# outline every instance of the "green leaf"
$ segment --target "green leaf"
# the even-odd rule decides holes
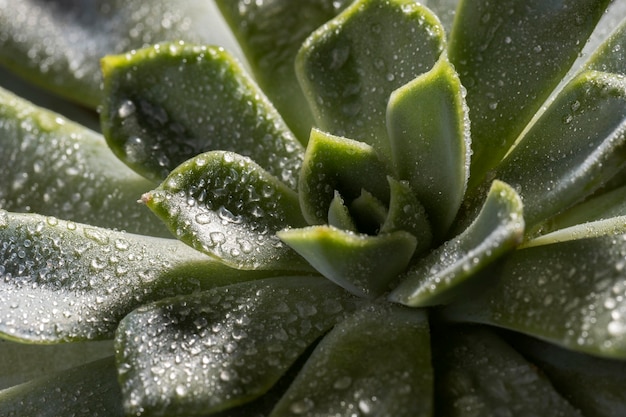
[[[391,152],[385,121],[385,110],[391,92],[428,70],[434,65],[445,46],[443,29],[437,19],[428,9],[412,0],[358,0],[339,15],[311,35],[302,46],[296,61],[297,73],[318,125],[322,130],[368,143],[390,164]]]
[[[439,416],[446,417],[461,416],[541,416],[582,417],[579,411],[572,407],[554,388],[544,375],[512,348],[490,331],[480,328],[462,327],[451,329],[436,335],[433,350],[436,377],[436,407]]]
[[[0,392],[0,411],[3,416],[10,417],[34,416],[43,417],[74,416],[95,417],[100,416],[105,417],[124,416],[119,385],[113,356],[78,367],[64,371],[4,390]]]
[[[98,1],[66,0],[51,0],[43,3],[37,0],[23,0],[17,4],[9,0],[1,0],[0,5],[0,63],[30,81],[65,97],[93,108],[99,105],[103,97],[101,87],[102,78],[99,68],[99,58],[108,54],[120,53],[164,41],[184,41],[208,44],[233,44],[225,35],[225,25],[216,13],[211,2],[193,2],[162,0],[152,0],[149,7],[141,0],[106,0]]]
[[[339,192],[348,205],[360,195],[363,188],[385,203],[389,201],[389,185],[387,181],[387,170],[375,149],[365,143],[341,137],[336,136],[313,129],[306,151],[299,181],[299,197],[302,213],[309,224],[322,224],[327,223],[328,210],[335,191]]]
[[[546,374],[554,385],[565,398],[586,416],[603,417],[610,417],[626,414],[626,393],[623,388],[626,383],[626,362],[598,358],[574,352],[534,339],[515,337],[515,347],[536,364],[541,367],[541,371]]]
[[[518,247],[523,248],[545,245],[573,240],[583,239],[626,233],[626,215],[611,218],[588,222],[560,229],[540,236],[531,240],[527,240]]]
[[[190,248],[176,240],[135,235],[68,222],[33,214],[12,214],[0,210],[0,337],[36,343],[52,343],[111,338],[119,320],[142,303],[174,295],[265,276],[268,274],[234,270]]]
[[[507,156],[496,170],[496,176],[515,187],[525,203],[524,214],[529,231],[542,221],[586,197],[626,166],[626,83],[621,76],[593,71],[583,73],[571,81]]]
[[[391,281],[395,279],[399,273],[405,269],[411,258],[416,247],[416,238],[407,232],[401,231],[374,236],[353,233],[328,226],[312,226],[307,228],[295,229],[286,229],[277,233],[278,237],[302,256],[316,269],[324,276],[357,296],[368,298],[375,298],[388,289]]]
[[[458,7],[449,47],[449,56],[467,90],[467,103],[471,111],[473,152],[469,187],[473,188],[482,182],[486,174],[495,167],[572,65],[610,0],[565,0],[557,3],[538,0],[515,2],[480,0],[461,0]]]
[[[626,244],[624,231],[625,227],[618,233],[529,247],[513,252],[498,269],[491,272],[492,280],[480,292],[469,294],[443,310],[444,316],[453,320],[485,323],[513,330],[539,338],[575,351],[611,358],[626,359],[626,301],[623,295],[626,290],[626,282],[624,275]]]
[[[143,200],[179,239],[198,250],[218,258],[228,265],[242,269],[277,269],[303,271],[311,270],[302,259],[275,236],[275,232],[289,226],[304,226],[305,222],[301,214],[296,193],[248,158],[229,152],[214,151],[199,155],[177,167],[157,189],[144,195]]]
[[[401,87],[392,93],[387,109],[387,127],[391,143],[391,150],[398,179],[407,180],[428,213],[435,236],[440,239],[445,235],[453,221],[461,204],[468,180],[471,145],[468,110],[463,96],[464,90],[456,73],[444,53],[433,69]]]
[[[49,374],[69,369],[99,359],[114,355],[113,343],[111,340],[90,342],[82,342],[45,345],[36,345],[20,343],[0,339],[0,356],[2,360],[0,364],[0,390],[36,379]]]
[[[136,202],[139,196],[154,185],[130,170],[110,152],[102,136],[48,110],[37,107],[0,88],[0,201],[0,208],[17,212],[35,212],[99,226],[121,229],[136,233],[160,236],[170,236],[166,229],[146,216],[147,211],[138,209]]]
[[[305,143],[308,139],[310,130],[313,124],[313,117],[298,82],[294,68],[294,63],[298,50],[306,38],[317,28],[336,16],[351,1],[345,0],[283,0],[268,2],[253,2],[245,0],[217,0],[216,3],[235,34],[261,87],[266,93],[299,139]]]
[[[432,416],[433,376],[430,354],[430,340],[427,317],[424,311],[409,309],[386,303],[370,305],[341,322],[319,343],[301,371],[271,414],[272,417],[297,415],[318,416],[352,415],[372,415],[402,417]]]
[[[362,189],[360,196],[353,200],[350,205],[350,211],[354,219],[357,226],[357,230],[366,234],[377,234],[388,215],[388,211],[384,204],[370,193],[366,190]]]
[[[388,177],[390,188],[390,201],[387,216],[380,229],[380,233],[389,233],[401,230],[411,233],[417,240],[417,246],[414,253],[414,257],[421,254],[430,248],[432,241],[432,233],[430,223],[424,208],[413,192],[408,183]]]
[[[236,60],[221,48],[174,43],[158,45],[123,55],[105,57],[102,61],[106,98],[101,115],[103,133],[114,152],[132,168],[148,178],[159,181],[166,177],[171,170],[186,160],[200,153],[213,150],[232,151],[250,157],[275,176],[295,189],[298,171],[302,163],[303,149],[272,105]]]
[[[125,409],[128,414],[145,413],[164,416],[201,415],[226,409],[253,400],[268,391],[310,345],[333,326],[347,312],[354,310],[357,301],[340,288],[320,277],[282,277],[225,287],[163,301],[137,309],[121,322],[116,339],[117,357]]]
[[[335,195],[329,206],[328,215],[328,223],[330,226],[349,231],[356,232],[356,227],[348,209],[343,199],[338,191],[335,191]]]
[[[463,292],[464,284],[474,285],[478,282],[474,276],[479,271],[521,243],[524,231],[524,225],[521,200],[515,191],[504,182],[494,181],[482,209],[472,224],[462,233],[433,251],[410,268],[403,276],[402,281],[390,294],[390,300],[411,306],[428,306],[449,302]]]
[[[595,51],[593,55],[585,65],[585,69],[622,75],[626,75],[626,68],[625,64],[626,60],[626,30],[626,23],[622,22],[619,26]]]

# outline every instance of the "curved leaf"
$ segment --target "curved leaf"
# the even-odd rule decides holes
[[[375,149],[364,143],[341,137],[336,136],[313,129],[306,151],[299,181],[299,198],[302,212],[306,220],[311,224],[322,224],[327,223],[328,210],[336,190],[340,193],[348,205],[361,194],[363,188],[383,202],[389,202],[389,185],[387,181],[387,170]]]
[[[253,400],[268,391],[309,346],[336,323],[345,313],[354,309],[357,300],[335,285],[320,277],[282,277],[225,287],[163,301],[137,309],[121,322],[116,338],[117,357],[125,409],[128,414],[145,413],[164,416],[201,415],[222,410]]]
[[[40,343],[52,343],[110,338],[122,317],[143,303],[174,295],[265,276],[266,274],[234,270],[172,239],[153,238],[97,228],[33,214],[12,214],[0,210],[0,335],[4,338]]]
[[[0,391],[0,408],[3,416],[10,417],[32,416],[45,417],[71,416],[98,417],[105,417],[124,416],[119,385],[113,356],[103,359],[14,387]]]
[[[449,56],[467,90],[467,104],[471,110],[473,155],[471,167],[470,188],[482,183],[488,171],[495,167],[572,65],[608,4],[610,0],[566,0],[556,3],[543,0],[533,0],[522,2],[479,0],[461,0],[457,10],[449,47]]]
[[[357,230],[348,208],[345,203],[339,192],[335,190],[335,195],[329,206],[328,215],[328,224],[333,227],[348,231],[357,232]]]
[[[318,125],[322,130],[368,143],[390,164],[391,152],[385,122],[385,110],[391,92],[428,70],[435,64],[445,45],[443,29],[435,16],[423,6],[411,0],[358,0],[339,15],[316,31],[306,40],[297,56],[296,65],[297,73]]]
[[[439,240],[445,235],[453,221],[461,204],[467,184],[471,149],[470,126],[467,107],[463,96],[464,90],[457,75],[444,52],[435,67],[392,93],[387,108],[387,127],[391,143],[391,152],[398,177],[409,182],[418,199],[426,209],[435,235]]]
[[[130,232],[161,236],[170,236],[166,229],[146,216],[147,212],[138,208],[136,203],[138,196],[155,185],[131,171],[111,153],[101,135],[76,124],[57,114],[45,109],[37,107],[0,88],[0,200],[0,208],[17,212],[35,212],[99,226],[122,229]]]
[[[182,162],[200,153],[213,150],[233,151],[250,157],[275,176],[295,189],[304,150],[272,105],[231,55],[217,47],[199,46],[177,43],[157,45],[123,55],[105,57],[102,61],[106,98],[101,115],[103,133],[114,152],[133,169],[150,179],[160,181]]]
[[[264,170],[248,158],[229,152],[215,151],[200,155],[184,163],[173,171],[167,179],[155,190],[144,195],[143,200],[179,239],[198,250],[218,258],[225,263],[241,269],[259,269],[310,270],[302,259],[276,237],[274,233],[288,226],[301,226],[305,224],[299,209],[297,194]]]
[[[316,29],[332,18],[351,2],[347,0],[283,0],[268,2],[253,2],[245,0],[217,0],[216,2],[237,38],[259,83],[299,139],[306,144],[313,122],[313,117],[298,82],[294,68],[296,55],[303,41]]]
[[[611,218],[588,222],[560,229],[540,236],[531,240],[527,240],[518,247],[525,248],[575,240],[591,238],[617,234],[622,233],[626,233],[626,215]]]
[[[411,258],[416,247],[416,238],[407,232],[401,231],[374,236],[353,233],[328,226],[312,226],[307,228],[283,230],[277,233],[278,237],[302,256],[316,269],[324,276],[357,296],[368,298],[375,298],[388,289],[391,282],[405,269]]]
[[[411,267],[403,276],[402,281],[389,296],[390,300],[411,306],[426,306],[449,302],[453,298],[459,295],[465,284],[473,285],[478,282],[473,275],[512,249],[522,241],[524,230],[521,200],[515,191],[504,182],[494,181],[484,204],[477,218],[463,233],[439,247]]]
[[[624,254],[626,249],[623,229],[621,233],[530,247],[513,252],[500,267],[491,273],[493,280],[477,294],[469,294],[443,310],[444,316],[453,320],[485,323],[513,330],[546,340],[574,351],[612,358],[626,359],[626,287]]]
[[[211,2],[196,2],[153,0],[148,7],[142,0],[108,0],[94,1],[72,0],[21,0],[18,4],[11,0],[0,0],[0,63],[34,83],[72,100],[94,108],[101,103],[102,98],[99,59],[107,54],[120,53],[159,42],[184,40],[189,42],[226,44],[233,45],[233,41],[228,37],[224,23],[215,12]]]
[[[458,329],[450,329],[436,336],[433,349],[436,377],[436,407],[440,416],[539,416],[582,417],[579,411],[561,397],[544,375],[538,371],[534,365],[526,361],[521,355],[495,335],[486,329],[466,327]]]
[[[319,344],[270,416],[285,416],[297,414],[315,417],[357,414],[402,417],[432,416],[433,376],[430,354],[430,339],[426,315],[423,310],[414,310],[386,303],[381,305],[372,305],[359,311],[337,325]]]
[[[595,72],[584,72],[570,82],[496,169],[496,176],[515,187],[525,203],[524,215],[529,231],[540,222],[583,199],[622,169],[626,164],[626,83],[620,75]]]

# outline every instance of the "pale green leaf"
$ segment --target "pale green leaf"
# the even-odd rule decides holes
[[[389,289],[389,285],[408,264],[416,248],[416,238],[408,232],[400,231],[374,236],[346,231],[329,226],[312,226],[307,228],[293,229],[288,229],[278,232],[278,237],[302,256],[318,271],[327,278],[354,294],[367,298],[375,298]]]
[[[311,224],[323,224],[327,222],[328,210],[335,191],[339,191],[348,208],[352,201],[360,196],[363,188],[385,203],[389,201],[389,185],[387,181],[387,171],[384,163],[374,148],[362,142],[336,136],[313,129],[306,151],[299,181],[299,198],[302,212],[307,221]]]
[[[41,378],[4,390],[0,392],[0,413],[5,417],[23,417],[27,416],[48,417],[70,416],[81,417],[107,417],[124,416],[120,388],[117,382],[117,373],[115,367],[114,358],[111,356],[107,358]]]
[[[158,45],[122,55],[108,56],[102,60],[106,98],[101,115],[103,133],[114,152],[131,167],[148,178],[159,181],[166,177],[179,164],[200,153],[213,150],[232,151],[250,157],[275,176],[295,189],[304,149],[286,126],[281,117],[262,92],[231,55],[220,48],[171,43]]]
[[[557,344],[571,350],[611,358],[626,359],[626,300],[623,295],[626,290],[625,267],[626,240],[623,228],[620,233],[534,246],[515,251],[497,268],[489,273],[492,279],[476,293],[469,293],[443,310],[444,316],[452,320],[484,323],[506,328]]]
[[[121,322],[116,338],[117,357],[125,409],[128,414],[143,413],[162,416],[203,415],[246,403],[266,393],[312,343],[326,332],[349,311],[354,310],[357,300],[337,286],[320,277],[282,277],[235,285],[166,300],[137,309]]]
[[[391,149],[396,175],[403,180],[407,180],[428,214],[435,236],[439,239],[445,236],[455,217],[463,199],[469,175],[469,169],[471,146],[468,110],[463,96],[464,90],[458,77],[444,52],[433,69],[411,81],[392,93],[387,109],[387,128],[391,142]]]
[[[14,214],[0,211],[0,337],[37,343],[52,343],[111,338],[119,320],[139,305],[165,297],[264,276],[268,274],[234,270],[190,248],[177,240],[133,235],[32,214]]]
[[[391,92],[428,70],[435,64],[445,45],[443,29],[436,17],[428,9],[412,0],[358,0],[310,36],[303,45],[296,60],[296,69],[303,89],[311,107],[318,127],[332,134],[349,137],[370,144],[390,164],[391,151],[385,123],[385,110]]]
[[[180,240],[200,251],[211,255],[234,267],[245,269],[311,270],[301,258],[275,236],[275,232],[289,226],[302,226],[306,224],[299,209],[297,193],[268,173],[248,158],[229,152],[214,151],[199,155],[177,167],[157,189],[144,195],[143,200]]]
[[[533,239],[526,240],[519,248],[524,248],[545,245],[573,240],[591,238],[626,233],[626,215],[582,223],[567,227],[545,234]]]
[[[524,230],[524,223],[521,200],[515,191],[504,182],[494,181],[482,209],[472,224],[462,233],[433,251],[413,265],[403,275],[401,283],[390,293],[390,299],[410,306],[426,306],[449,302],[461,293],[464,284],[474,285],[477,281],[473,275],[512,249],[522,241]]]
[[[348,208],[345,203],[339,192],[335,190],[335,195],[330,203],[328,211],[328,223],[330,226],[349,231],[356,232],[357,230]]]
[[[46,109],[37,107],[0,88],[0,202],[0,209],[17,212],[35,212],[104,227],[122,229],[130,232],[160,236],[170,236],[164,227],[151,219],[147,210],[139,208],[136,202],[142,193],[154,187],[154,184],[133,172],[116,158],[108,148],[102,136]]]
[[[315,30],[334,17],[348,4],[351,0],[274,0],[270,2],[254,2],[247,0],[216,0],[217,4],[238,40],[259,83],[294,132],[302,142],[306,143],[313,123],[313,117],[298,82],[294,68],[296,55],[303,41]]]
[[[495,167],[572,65],[608,4],[610,0],[567,0],[556,2],[537,0],[519,2],[480,0],[461,0],[457,10],[449,47],[449,56],[467,90],[467,103],[471,109],[473,157],[471,166],[470,189],[481,183],[488,172]]]
[[[424,310],[411,309],[389,304],[374,304],[357,312],[340,323],[319,343],[296,378],[270,416],[275,417],[301,414],[311,417],[343,416],[352,414],[403,417],[430,417],[433,410],[433,375],[430,351],[430,339],[428,323]]]
[[[565,400],[555,389],[547,378],[531,363],[489,330],[481,328],[461,327],[447,329],[435,334],[433,352],[436,376],[436,399],[437,415],[443,417],[514,416],[535,416],[582,417],[581,413]]]
[[[586,197],[626,166],[626,83],[620,75],[588,71],[581,74],[571,81],[496,169],[496,177],[516,187],[524,203],[524,215],[530,232],[536,225]]]

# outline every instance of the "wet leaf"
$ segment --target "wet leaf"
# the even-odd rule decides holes
[[[407,232],[401,231],[373,236],[345,231],[329,226],[312,226],[307,228],[293,229],[286,229],[278,233],[278,237],[302,256],[318,271],[327,278],[354,294],[366,298],[375,298],[388,289],[391,281],[395,279],[399,273],[405,269],[413,254],[416,246],[416,238]]]
[[[343,199],[338,191],[335,191],[335,195],[330,203],[328,213],[328,224],[333,227],[348,231],[357,232],[356,227],[349,211]]]
[[[232,269],[174,240],[135,235],[68,222],[33,214],[14,214],[0,210],[0,337],[37,343],[52,343],[111,338],[119,320],[140,304],[169,296],[261,277],[261,273],[245,272]]]
[[[583,239],[626,233],[626,215],[582,223],[560,229],[540,236],[536,238],[525,241],[519,248],[524,248],[545,245],[573,240]]]
[[[624,297],[626,282],[624,275],[626,247],[626,235],[623,227],[621,232],[530,247],[513,252],[497,270],[491,272],[492,281],[478,293],[470,294],[444,309],[444,316],[453,320],[485,323],[513,330],[539,338],[575,351],[611,358],[626,359],[626,302]]]
[[[148,5],[140,0],[108,0],[94,1],[72,0],[23,0],[18,4],[10,0],[1,0],[0,5],[0,63],[32,82],[72,100],[94,108],[99,105],[103,97],[100,87],[102,81],[99,66],[100,58],[108,54],[120,53],[164,41],[184,41],[209,44],[234,44],[226,35],[224,24],[215,12],[212,2],[194,2],[155,0]]]
[[[202,415],[245,403],[267,392],[311,344],[334,325],[345,313],[354,309],[357,301],[340,288],[320,277],[282,277],[226,287],[166,300],[140,308],[123,319],[116,336],[117,356],[125,409],[128,414],[143,413],[163,416]]]
[[[467,104],[471,110],[473,155],[471,167],[470,188],[480,184],[489,170],[495,167],[572,65],[608,4],[609,0],[565,0],[557,4],[540,0],[532,0],[524,2],[477,0],[461,0],[459,5],[450,39],[449,51],[450,59],[460,76],[462,84],[467,88]]]
[[[613,74],[594,72],[584,72],[567,85],[496,170],[496,176],[515,187],[524,202],[524,216],[529,230],[542,221],[586,197],[626,166],[626,83],[621,77]]]
[[[410,309],[390,304],[373,304],[359,311],[340,323],[319,343],[301,371],[271,414],[271,417],[299,415],[321,417],[352,414],[403,417],[432,416],[433,376],[430,357],[430,338],[425,310]]]
[[[245,0],[217,0],[216,2],[237,38],[259,83],[299,139],[304,143],[308,140],[310,130],[313,125],[313,118],[294,71],[294,62],[298,51],[304,40],[316,29],[332,18],[351,2],[347,0],[283,0],[267,2],[252,2]]]
[[[477,218],[463,233],[445,243],[412,266],[402,275],[402,281],[390,295],[390,300],[411,306],[426,306],[449,302],[461,293],[465,284],[474,285],[478,282],[475,274],[500,257],[513,249],[522,241],[524,230],[524,223],[520,198],[512,188],[503,182],[495,181]]]
[[[383,202],[389,202],[389,185],[387,181],[387,170],[375,149],[365,143],[333,135],[314,129],[307,147],[299,181],[299,198],[303,215],[310,224],[322,224],[327,223],[328,208],[337,190],[346,201],[348,208],[352,201],[361,195],[361,190],[365,189]]]
[[[435,16],[423,6],[410,0],[360,0],[355,2],[334,19],[330,21],[310,36],[303,45],[296,60],[297,73],[319,128],[330,133],[362,141],[374,147],[386,162],[390,162],[391,151],[385,123],[385,110],[391,92],[433,67],[444,47],[443,29]]]
[[[469,166],[471,149],[470,130],[468,111],[463,95],[463,86],[444,52],[433,69],[401,87],[392,93],[387,109],[387,128],[391,142],[391,150],[398,179],[407,180],[427,212],[435,235],[439,240],[443,237],[451,225],[462,202],[469,175]]]
[[[156,181],[161,181],[179,164],[200,153],[213,150],[233,151],[250,157],[276,177],[295,189],[304,149],[286,126],[281,117],[261,91],[231,55],[218,47],[198,46],[176,43],[158,45],[126,54],[106,57],[102,60],[106,97],[101,115],[103,133],[116,155],[139,173]]]
[[[297,194],[248,158],[229,152],[216,151],[199,155],[177,167],[157,189],[143,196],[143,200],[165,223],[178,238],[199,251],[209,254],[234,267],[241,269],[276,269],[306,271],[310,269],[302,259],[275,236],[275,232],[289,226],[305,225],[299,207]]]
[[[439,415],[444,417],[469,416],[527,416],[582,416],[579,411],[562,398],[547,379],[530,363],[498,337],[486,329],[466,327],[449,330],[437,335],[433,352],[436,376],[436,406]]]
[[[27,416],[50,417],[66,416],[105,417],[124,416],[119,386],[113,356],[64,371],[4,390],[0,392],[0,407],[5,417],[20,417]]]
[[[161,236],[170,236],[167,230],[147,216],[148,212],[137,207],[137,198],[155,185],[130,170],[115,157],[107,147],[103,137],[51,111],[36,106],[0,88],[0,201],[0,209],[17,212],[35,212],[99,226],[126,230],[130,232]]]

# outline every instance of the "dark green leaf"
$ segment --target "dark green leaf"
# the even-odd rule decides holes
[[[389,304],[374,304],[357,312],[337,325],[318,345],[293,383],[272,413],[271,417],[302,415],[313,417],[364,415],[403,417],[432,416],[433,376],[430,354],[430,339],[426,315],[423,310],[411,309]]]
[[[162,416],[202,415],[236,406],[254,399],[267,392],[311,344],[334,325],[345,313],[354,309],[357,301],[340,288],[320,277],[282,277],[226,287],[166,300],[137,309],[121,322],[116,339],[117,356],[125,408],[128,414],[145,413]]]
[[[347,0],[282,0],[267,2],[254,2],[247,0],[217,0],[216,2],[237,38],[245,54],[260,85],[270,98],[286,121],[301,141],[307,142],[313,122],[313,117],[298,82],[294,68],[296,55],[303,41],[316,29],[335,16],[351,1]]]
[[[362,297],[373,298],[388,290],[391,282],[402,271],[406,268],[416,248],[416,238],[408,232],[400,231],[373,236],[341,230],[330,226],[313,226],[308,228],[294,229],[288,229],[278,232],[278,237],[303,257],[324,276],[352,293]]]
[[[325,133],[314,128],[307,148],[299,180],[299,196],[303,215],[310,224],[322,224],[327,223],[328,208],[337,190],[346,201],[347,207],[356,198],[360,196],[364,188],[384,203],[389,202],[389,185],[387,181],[387,170],[375,149],[365,143]]]
[[[521,200],[515,191],[504,182],[494,181],[483,207],[477,218],[465,231],[453,239],[445,243],[412,266],[403,276],[403,281],[390,295],[390,300],[411,306],[425,306],[446,303],[463,292],[464,284],[474,285],[477,281],[473,275],[512,249],[522,241],[524,230]]]
[[[289,226],[304,226],[305,222],[301,214],[296,193],[248,158],[229,152],[215,151],[199,155],[177,167],[157,189],[143,196],[143,200],[165,223],[178,238],[198,250],[218,258],[228,264],[241,269],[311,270],[302,259],[275,236],[275,232]]]
[[[467,102],[471,111],[473,152],[470,181],[471,188],[481,183],[488,171],[495,167],[572,65],[610,0],[567,0],[556,2],[541,0],[517,1],[461,0],[457,10],[454,27],[450,38],[449,55],[467,91]]]
[[[313,33],[304,44],[297,57],[296,66],[299,78],[318,125],[321,129],[336,135],[349,137],[372,145],[389,164],[391,153],[385,122],[385,110],[391,92],[431,68],[444,48],[444,33],[439,21],[429,10],[412,0],[358,0],[338,16]]]
[[[139,305],[168,296],[260,277],[265,274],[234,270],[192,249],[176,240],[135,235],[82,225],[33,214],[12,214],[0,210],[0,335],[5,338],[40,343],[111,338],[119,320]]]
[[[101,103],[102,98],[99,60],[104,55],[124,52],[160,42],[185,40],[189,42],[226,44],[229,40],[225,35],[224,24],[216,13],[211,2],[197,2],[162,0],[152,0],[148,6],[143,0],[100,0],[96,1],[74,0],[21,0],[17,3],[10,0],[1,0],[0,5],[0,63],[34,83],[70,99],[94,108]]]
[[[496,170],[496,176],[517,189],[524,203],[524,215],[529,231],[540,222],[583,199],[622,169],[626,164],[626,83],[622,76],[592,71],[582,73],[568,84],[555,100],[520,140]]]
[[[159,45],[122,55],[105,57],[102,62],[106,98],[101,115],[103,132],[114,152],[140,174],[159,182],[179,164],[200,153],[213,150],[233,151],[249,157],[294,189],[302,160],[303,149],[272,105],[236,60],[221,48],[189,45],[177,43]]]
[[[166,229],[148,216],[148,210],[138,208],[137,199],[155,185],[131,171],[110,152],[102,136],[70,121],[55,113],[35,106],[0,88],[0,209],[18,212],[31,211],[94,225],[125,230],[130,232],[161,236],[170,236]]]
[[[606,230],[604,235],[564,241],[550,244],[541,244],[514,251],[501,266],[490,274],[492,279],[489,285],[478,293],[470,294],[447,307],[443,315],[453,320],[485,323],[510,329],[552,342],[572,350],[612,358],[626,359],[626,281],[624,273],[626,265],[624,258],[626,251],[626,222],[622,221],[621,230],[613,228]]]
[[[486,329],[466,327],[448,330],[436,336],[433,352],[436,376],[436,401],[437,415],[441,417],[525,416],[583,417],[580,413],[562,398],[546,378],[535,367],[499,338]]]
[[[0,392],[0,414],[5,417],[23,417],[27,416],[48,417],[70,416],[99,417],[123,417],[122,400],[113,356],[78,367],[64,371],[4,390]]]
[[[400,179],[407,180],[428,213],[435,236],[440,239],[444,236],[454,219],[463,199],[469,175],[469,167],[471,148],[468,111],[463,94],[463,89],[457,76],[444,53],[433,69],[411,81],[392,93],[387,109],[387,126],[396,173]]]

